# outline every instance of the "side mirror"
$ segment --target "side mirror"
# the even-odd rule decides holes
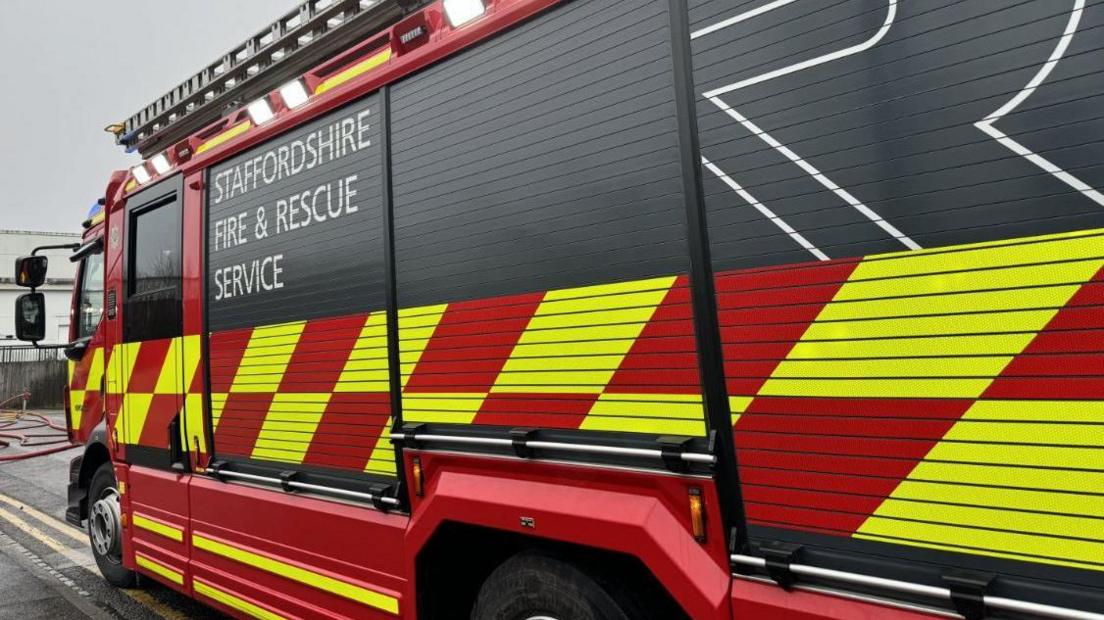
[[[16,299],[15,318],[15,326],[16,336],[19,340],[37,342],[45,339],[45,325],[46,321],[45,296],[41,293],[28,293],[20,296]]]
[[[36,288],[42,285],[45,281],[48,265],[48,258],[44,256],[35,255],[16,258],[16,282],[19,286],[31,288]]]

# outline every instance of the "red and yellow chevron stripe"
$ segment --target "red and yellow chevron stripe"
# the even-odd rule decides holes
[[[1104,231],[1092,231],[867,257],[861,260],[721,275],[718,280],[729,388],[749,519],[757,524],[1104,571],[1104,504],[1099,496],[1104,470]]]
[[[1104,569],[1104,502],[1104,293],[1104,229],[825,262],[719,273],[716,282],[726,377],[748,517],[753,524],[1093,569]],[[705,433],[688,282],[684,275],[400,309],[398,335],[404,418],[412,422],[518,426],[700,436]],[[391,424],[386,320],[379,311],[212,333],[210,341],[211,411],[219,453],[257,459],[388,474],[394,473],[393,451],[384,436]],[[108,363],[108,397],[120,399],[124,441],[147,446],[165,442],[161,430],[184,403],[187,416],[201,410],[198,345],[185,339],[124,345]]]

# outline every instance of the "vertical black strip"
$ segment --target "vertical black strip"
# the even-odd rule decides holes
[[[729,542],[732,549],[743,553],[747,548],[747,533],[730,412],[724,380],[723,354],[717,316],[716,300],[700,164],[700,152],[688,9],[686,0],[669,0],[674,85],[683,191],[687,222],[687,235],[690,257],[690,278],[696,342],[705,409],[709,426],[714,436],[714,452],[716,456],[715,476],[725,530],[734,537]]]
[[[385,85],[379,90],[380,106],[381,180],[382,218],[385,264],[387,347],[391,411],[393,420],[393,428],[402,428],[402,394],[401,385],[398,322],[398,308],[394,246],[391,144],[390,109],[390,87]],[[393,447],[399,484],[397,494],[405,510],[409,509],[410,501],[407,488],[403,463],[402,446],[396,443]],[[390,437],[381,437],[379,441],[390,441]],[[385,428],[383,432],[388,433],[390,429]]]
[[[210,181],[210,167],[203,170],[201,185],[200,230],[202,236],[201,301],[202,313],[201,358],[200,362],[203,366],[204,379],[203,394],[205,413],[203,417],[208,464],[214,461],[215,451],[213,413],[211,394],[211,370],[209,314],[209,287],[210,241],[208,232],[209,218],[208,185]]]

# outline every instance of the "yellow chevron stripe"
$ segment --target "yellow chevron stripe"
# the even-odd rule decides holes
[[[905,544],[939,548],[977,547],[985,554],[1053,564],[1104,570],[1104,537],[1099,526],[1104,513],[1104,498],[1099,495],[1104,473],[1104,429],[1098,424],[1104,411],[1103,402],[986,400],[976,402],[855,534],[855,538],[896,539]],[[1046,445],[1033,445],[1045,438]]]
[[[398,311],[400,362],[400,374],[402,387],[405,387],[428,343],[447,308],[447,304],[436,305],[409,309],[402,309]]]
[[[289,362],[306,323],[304,320],[288,323],[258,327],[253,330],[232,384],[231,392],[275,393],[278,389]]]
[[[104,352],[103,347],[95,347],[92,351],[92,356],[88,370],[88,378],[86,383],[85,390],[98,392],[100,389],[100,385],[104,372],[104,367],[103,356]]]
[[[760,395],[821,397],[978,398],[1015,355],[1019,354],[1076,292],[1103,264],[1099,236],[1071,235],[1044,242],[963,246],[953,250],[897,253],[864,259],[760,390]],[[1066,261],[1057,264],[1031,265],[1056,260]]]
[[[182,338],[174,338],[170,341],[153,393],[164,395],[182,393],[181,364],[183,352]]]
[[[139,341],[134,343],[119,343],[113,347],[107,372],[108,391],[115,394],[127,393],[129,380],[132,375],[138,351],[142,345]]]
[[[691,436],[704,436],[706,431],[703,413],[702,399],[700,395],[643,394],[617,394],[603,393],[597,400],[580,426],[584,430],[620,431]]]
[[[181,355],[180,354],[181,366],[181,370],[180,374],[181,380],[180,388],[183,393],[189,390],[199,369],[202,356],[201,336],[199,334],[185,336],[180,339]]]
[[[388,360],[386,315],[385,311],[375,311],[368,316],[335,387],[335,392],[388,392],[390,383]]]
[[[200,579],[193,578],[192,582],[194,591],[200,595],[255,618],[262,620],[286,620],[285,616],[280,615],[219,588]]]
[[[487,393],[403,393],[403,419],[412,422],[467,424],[472,422],[487,396]]]
[[[136,565],[150,572],[160,576],[178,585],[183,585],[183,574],[136,551],[135,556]]]
[[[154,394],[138,393],[128,393],[123,395],[122,403],[119,414],[122,421],[122,432],[123,442],[129,444],[138,444],[141,436]]]
[[[70,389],[70,420],[74,429],[80,429],[83,414],[85,397],[88,392],[99,392],[101,380],[104,376],[103,347],[96,347],[91,350],[91,357],[87,371],[87,378],[84,389]],[[69,384],[72,385],[77,366],[76,362],[68,361]]]
[[[547,293],[496,380],[491,392],[601,393],[675,281],[675,276],[638,281],[615,283],[552,291]]]
[[[298,464],[302,463],[331,395],[327,393],[275,393],[252,451],[252,458]]]
[[[183,542],[183,529],[134,512],[131,517],[131,521],[134,526],[170,539],[176,542]]]
[[[390,435],[394,422],[393,418],[389,418],[385,426],[381,431],[381,436],[378,440],[365,467],[364,471],[374,473],[386,475],[396,475],[396,468],[394,450],[390,440]]]
[[[744,413],[753,401],[755,397],[749,396],[729,396],[729,402],[731,422],[732,426],[734,427],[743,413]]]
[[[193,533],[192,538],[194,547],[291,580],[397,615],[400,611],[398,598],[296,566],[286,562],[212,539],[202,535]]]
[[[227,400],[230,394],[226,393],[211,393],[210,397],[211,405],[211,410],[212,430],[216,432]]]
[[[199,393],[187,393],[184,398],[184,422],[181,428],[182,438],[182,445],[186,446],[189,451],[197,450],[201,453],[206,453],[206,432],[203,414],[203,395]]]
[[[941,271],[985,269],[1059,260],[1099,259],[1101,246],[1104,242],[1104,229],[1093,229],[1034,237],[1018,238],[913,251],[897,251],[889,253],[870,255],[864,258],[863,264],[865,277],[895,277],[901,274],[928,274]]]

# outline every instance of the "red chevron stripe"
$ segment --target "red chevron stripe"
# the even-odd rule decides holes
[[[157,394],[152,397],[151,401],[139,440],[138,444],[165,449],[169,448],[170,442],[169,427],[173,419],[181,409],[181,397],[176,394]]]
[[[127,391],[131,393],[153,393],[171,345],[171,339],[143,341],[139,348],[134,364],[132,374],[127,385]]]
[[[678,277],[624,358],[611,379],[605,391],[611,393],[700,394],[700,375],[698,365],[688,276],[683,275]]]
[[[494,384],[499,374],[544,297],[544,292],[521,295],[450,303],[420,358],[405,388],[405,392],[487,392]]]
[[[360,334],[368,315],[358,314],[347,316],[312,320],[307,322],[289,361],[278,391],[297,393],[329,393],[334,389]]]
[[[856,259],[794,266],[786,269],[723,272],[716,276],[718,312],[725,364],[726,384],[730,395],[755,395],[778,365],[786,356],[826,305],[836,294],[860,262]]]
[[[1022,353],[1010,362],[981,397],[987,399],[1104,399],[1104,269],[1100,269],[1091,280],[1080,288],[1025,349]]]
[[[211,393],[224,393],[229,392],[252,333],[252,328],[238,329],[212,333],[209,340],[209,366],[211,378]]]
[[[753,400],[734,428],[736,441],[749,519],[811,531],[848,535],[854,532],[909,474],[974,402],[967,399],[910,399],[759,397]]]
[[[304,457],[304,464],[362,471],[385,430],[391,411],[389,393],[335,393],[331,397]]]
[[[598,398],[599,394],[534,394],[492,393],[487,397],[473,422],[477,425],[492,425],[524,427],[575,429],[582,423],[593,404]]]
[[[251,455],[253,449],[274,395],[270,393],[230,393],[225,404],[215,432],[215,447],[218,452],[247,457]]]

